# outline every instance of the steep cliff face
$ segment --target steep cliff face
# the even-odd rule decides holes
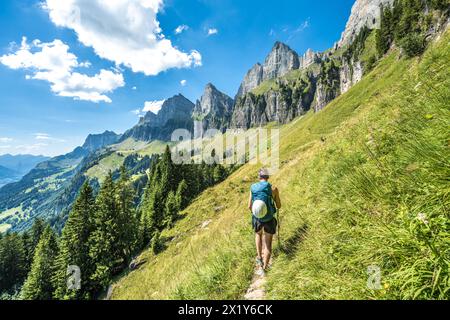
[[[348,91],[350,88],[361,80],[363,75],[363,67],[361,61],[353,61],[349,63],[348,61],[344,60],[340,69],[340,93],[342,94]]]
[[[351,14],[341,38],[338,43],[338,47],[342,47],[351,43],[355,39],[362,28],[366,26],[370,29],[378,28],[380,20],[380,6],[383,5],[385,6],[393,4],[394,0],[357,0],[352,8]]]
[[[308,49],[302,57],[300,57],[300,67],[301,69],[305,69],[311,65],[315,63],[320,63],[320,62],[322,59],[322,54],[315,52],[311,49]]]
[[[271,52],[267,57],[263,66],[263,81],[277,78],[282,76],[292,70],[298,69],[300,67],[300,63],[298,54],[286,45],[280,42],[276,42]]]
[[[236,96],[236,98],[243,96],[252,90],[260,85],[263,80],[263,66],[258,63],[252,67],[247,73],[244,78],[243,82],[241,83],[240,87]]]
[[[295,80],[277,79],[277,89],[271,89],[264,93],[257,95],[250,92],[237,100],[234,109],[230,126],[233,128],[241,128],[245,129],[262,126],[274,121],[281,123],[286,123],[303,114],[310,109],[314,99],[315,89],[315,79],[312,74],[308,73],[301,77]]]
[[[193,114],[194,119],[202,122],[204,132],[208,129],[217,129],[223,131],[227,128],[231,118],[234,102],[234,100],[227,95],[219,91],[215,86],[210,83],[206,87],[203,95],[200,100],[197,101]]]
[[[275,79],[281,77],[289,72],[300,68],[302,59],[298,55],[298,54],[287,45],[280,42],[276,42],[271,51],[266,58],[264,64],[262,65],[258,63],[249,70],[244,79],[239,89],[236,99],[245,95],[260,85],[263,81]],[[311,61],[316,57],[311,57],[309,52],[305,59],[304,66]]]
[[[119,140],[120,136],[115,133],[111,131],[105,131],[104,133],[100,134],[90,134],[85,141],[85,142],[82,147],[90,152],[100,149],[106,146],[111,145],[115,143]]]
[[[340,93],[340,69],[332,58],[327,60],[321,63],[320,72],[318,76],[317,84],[314,101],[313,105],[315,112],[322,110],[326,105],[337,97]]]
[[[186,129],[192,131],[193,125],[192,113],[195,106],[192,102],[180,94],[165,101],[161,109],[157,115],[149,111],[140,121],[136,126],[126,132],[121,139],[122,141],[130,137],[136,139],[136,140],[147,141],[157,140],[170,141],[173,131],[177,129]]]

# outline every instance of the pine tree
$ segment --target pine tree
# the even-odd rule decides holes
[[[226,171],[224,167],[221,165],[217,165],[214,169],[214,179],[215,183],[217,183],[221,182],[225,179],[226,175]]]
[[[165,226],[171,228],[176,220],[178,215],[179,208],[175,194],[173,191],[170,191],[165,203]]]
[[[131,186],[126,168],[123,165],[120,170],[121,174],[116,190],[117,194],[118,216],[118,222],[120,229],[118,241],[116,242],[117,250],[122,256],[123,261],[128,263],[132,254],[136,249],[137,241],[136,232],[137,228],[136,211],[134,207],[134,191],[132,186]]]
[[[6,291],[7,292],[12,292],[20,285],[21,285],[28,271],[28,268],[24,243],[21,237],[15,233],[4,236],[0,241],[0,292]]]
[[[89,240],[92,230],[91,219],[95,212],[95,200],[93,195],[93,191],[88,182],[85,182],[75,203],[63,230],[60,245],[60,251],[56,263],[57,271],[54,280],[56,288],[54,296],[58,299],[88,299],[92,297],[93,290],[90,284],[90,277],[93,271],[92,260],[89,255]],[[68,266],[79,266],[81,273],[81,290],[68,290],[68,279],[67,270]]]
[[[191,199],[189,193],[188,185],[187,184],[185,179],[183,179],[178,186],[176,194],[176,198],[177,204],[180,210],[182,210],[186,208],[189,203]]]
[[[89,238],[89,255],[94,264],[93,271],[91,279],[95,289],[103,289],[110,284],[113,275],[120,259],[119,254],[115,251],[116,247],[115,242],[119,239],[120,229],[118,222],[117,203],[115,195],[116,188],[113,179],[111,171],[106,178],[102,185],[96,201],[96,210],[93,219],[93,230]]]
[[[40,240],[40,238],[44,231],[46,227],[46,224],[43,219],[39,218],[37,218],[34,222],[30,232],[31,232],[31,241],[30,245],[31,245],[30,249],[31,257],[34,257],[34,251],[38,244]]]
[[[36,248],[30,273],[28,275],[21,292],[22,298],[26,300],[49,300],[53,298],[54,286],[52,280],[55,274],[55,262],[58,252],[58,246],[56,236],[50,226],[47,225]]]
[[[377,32],[376,43],[378,54],[381,57],[388,51],[392,44],[394,31],[393,30],[392,11],[390,7],[385,7],[381,6],[380,9],[381,13],[380,14],[380,28]]]
[[[142,249],[146,245],[150,242],[152,235],[152,229],[151,216],[152,212],[150,210],[152,209],[150,204],[151,190],[147,187],[144,192],[142,208],[141,208],[139,224],[139,237]]]
[[[26,264],[27,272],[28,273],[31,267],[31,266],[33,255],[34,248],[32,248],[31,240],[31,236],[29,231],[27,231],[22,234],[21,238],[24,252]]]

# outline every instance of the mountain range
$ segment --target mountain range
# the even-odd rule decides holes
[[[26,155],[14,155],[6,154],[4,155],[0,155],[0,188],[5,185],[19,180],[39,163],[45,161],[50,158],[42,156]]]
[[[134,126],[121,135],[108,131],[101,134],[87,136],[84,144],[70,153],[41,162],[20,180],[0,189],[0,225],[5,224],[10,225],[13,230],[23,230],[30,227],[35,217],[43,217],[61,226],[64,222],[80,187],[86,179],[90,179],[92,185],[97,186],[109,170],[116,171],[123,163],[136,174],[136,182],[146,178],[145,170],[150,166],[149,156],[162,152],[164,146],[171,143],[171,134],[175,129],[182,128],[192,132],[196,123],[201,123],[203,131],[211,128],[223,131],[229,128],[247,128],[264,126],[272,122],[285,124],[310,111],[319,112],[328,104],[360,81],[364,75],[372,69],[374,60],[377,55],[375,44],[375,33],[371,30],[380,26],[380,5],[392,4],[392,0],[357,0],[341,39],[330,49],[324,52],[315,52],[310,49],[301,55],[284,43],[277,41],[263,63],[256,63],[245,75],[237,93],[233,99],[210,83],[206,85],[203,95],[194,103],[180,94],[166,100],[158,114],[149,112]],[[2,215],[6,210],[15,214]]]

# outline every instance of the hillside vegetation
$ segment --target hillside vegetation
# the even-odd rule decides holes
[[[450,32],[447,31],[421,58],[407,59],[399,57],[398,51],[391,52],[359,83],[318,113],[311,112],[281,128],[280,148],[281,168],[271,181],[281,190],[283,206],[281,213],[281,235],[276,243],[274,263],[268,275],[267,299],[387,299],[393,298],[416,299],[450,299],[450,276],[449,169],[450,71]],[[138,270],[123,275],[114,286],[112,299],[238,299],[243,297],[252,279],[255,253],[249,213],[245,206],[250,185],[254,182],[258,166],[246,164],[222,183],[204,192],[181,214],[182,218],[172,229],[166,229],[161,235],[166,244],[165,250],[156,255],[149,249],[138,258],[143,263]],[[381,271],[381,288],[368,289],[368,267],[378,267]]]

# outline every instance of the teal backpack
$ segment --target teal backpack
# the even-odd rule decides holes
[[[263,181],[256,183],[251,186],[252,202],[259,200],[263,201],[267,207],[267,214],[261,218],[256,218],[262,222],[269,222],[274,218],[277,211],[274,202],[272,194],[272,187],[270,183],[266,181]]]

